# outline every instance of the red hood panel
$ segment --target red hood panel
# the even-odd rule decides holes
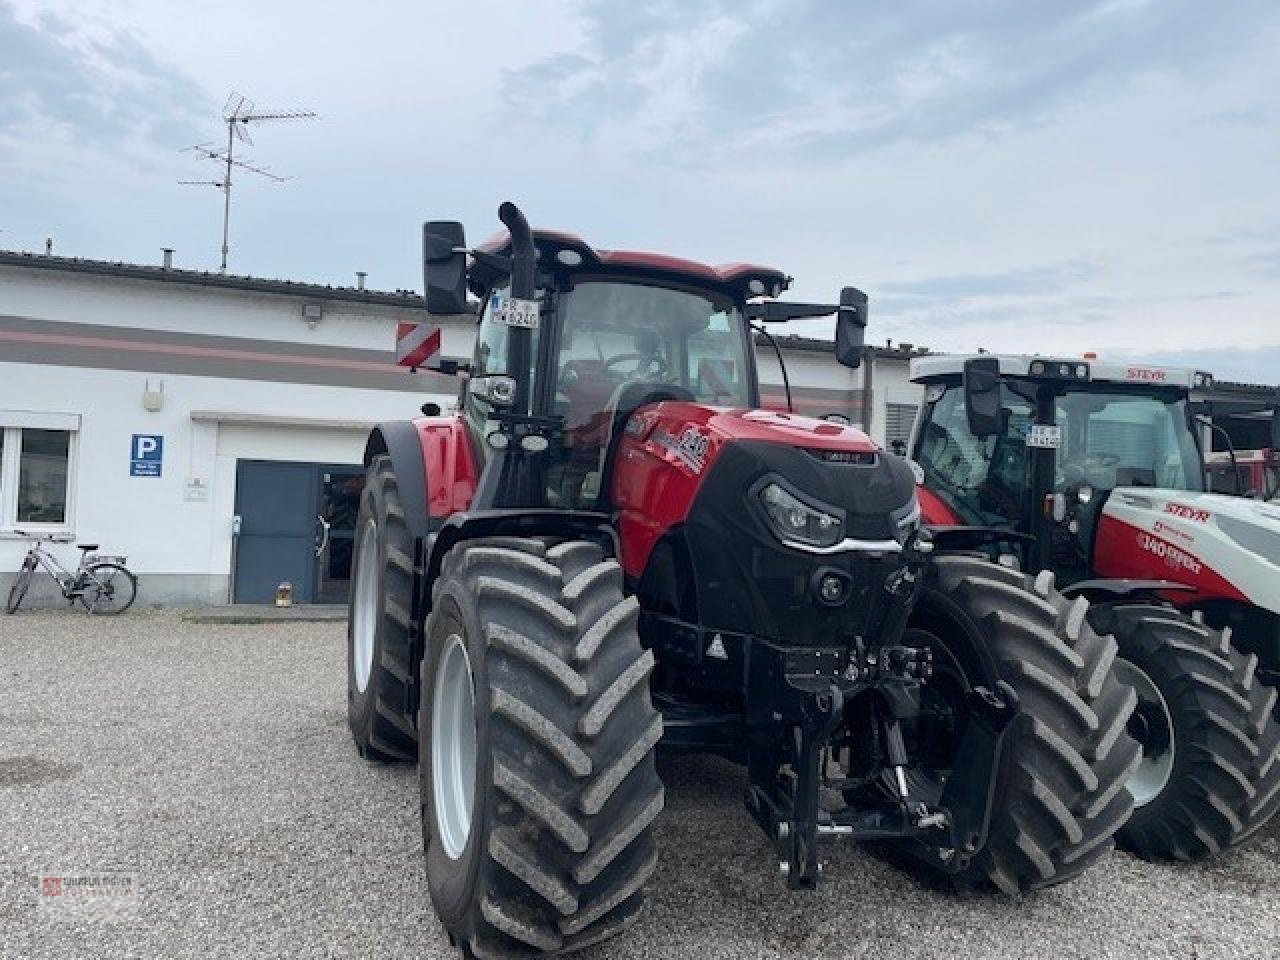
[[[725,440],[756,440],[777,442],[799,447],[848,452],[875,452],[878,448],[866,434],[855,428],[823,420],[780,411],[711,407],[693,403],[664,402],[644,410],[656,413],[658,419],[698,425]]]

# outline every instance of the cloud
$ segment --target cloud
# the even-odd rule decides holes
[[[677,152],[685,159],[767,151],[805,159],[847,155],[901,142],[934,143],[969,134],[994,135],[1038,122],[1092,96],[1112,97],[1122,88],[1162,71],[1206,69],[1256,35],[1262,3],[1208,5],[1192,0],[1105,0],[1068,4],[1000,4],[930,0],[901,4],[832,4],[824,0],[732,2],[709,0],[640,5],[624,0],[590,0],[581,7],[585,38],[581,48],[507,74],[506,98],[539,120],[572,115],[583,133],[642,153]]]
[[[144,140],[178,148],[195,137],[199,113],[213,110],[204,93],[177,68],[162,61],[132,33],[117,30],[98,36],[82,31],[72,21],[45,11],[29,22],[20,18],[11,3],[0,0],[0,103],[0,137],[19,139],[49,124],[69,131],[75,143],[99,147]]]
[[[1050,265],[1017,269],[998,273],[948,275],[901,282],[880,283],[879,289],[891,294],[903,295],[918,300],[941,298],[1001,297],[1043,294],[1060,291],[1074,284],[1088,281],[1098,276],[1100,270],[1096,264],[1081,258]]]

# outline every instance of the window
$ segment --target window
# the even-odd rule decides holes
[[[27,529],[69,529],[72,525],[72,507],[71,496],[75,441],[79,418],[74,416],[0,412],[0,530]]]
[[[582,278],[562,300],[563,320],[556,369],[554,412],[564,418],[565,436],[552,471],[549,503],[593,510],[599,503],[609,445],[619,408],[653,394],[729,407],[746,406],[750,390],[748,356],[749,342],[745,319],[728,298],[706,292],[643,283]]]
[[[888,449],[895,450],[895,445],[899,445],[904,452],[909,442],[918,407],[914,404],[887,402],[886,409],[885,442]]]
[[[492,290],[483,311],[477,335],[470,377],[474,379],[487,375],[501,375],[520,376],[519,371],[508,370],[509,336],[510,327],[496,318],[495,311],[509,294],[510,283]],[[492,429],[490,418],[493,411],[487,402],[480,399],[464,387],[463,396],[463,409],[480,437],[488,436]],[[533,366],[536,362],[540,328],[533,329],[530,346],[530,371],[524,375],[531,382]],[[487,447],[482,443],[478,451],[483,459],[487,454]],[[536,294],[536,299],[542,300],[546,293],[540,289]]]
[[[1163,399],[1128,392],[1070,391],[1057,400],[1056,421],[1062,429],[1063,446],[1058,449],[1056,486],[1059,490],[1085,483],[1097,489],[1112,489],[1118,486],[1143,486],[1196,491],[1204,489],[1200,454],[1193,438],[1184,399]]]
[[[1006,415],[1004,431],[992,437],[976,438],[969,431],[962,387],[952,386],[927,410],[919,446],[918,461],[924,472],[927,486],[941,497],[967,523],[982,525],[1020,525],[1030,513],[1030,461],[1025,444],[1025,435],[1032,418],[1031,404],[1002,385],[1002,404]]]

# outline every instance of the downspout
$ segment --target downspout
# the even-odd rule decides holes
[[[873,386],[873,373],[876,355],[873,347],[865,347],[863,354],[863,361],[860,367],[863,372],[862,399],[862,416],[863,430],[870,437],[872,430],[873,399],[874,395]]]

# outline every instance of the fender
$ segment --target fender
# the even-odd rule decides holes
[[[1169,592],[1197,592],[1194,586],[1167,580],[1153,579],[1091,579],[1077,582],[1061,588],[1062,596],[1069,598],[1083,596],[1092,603],[1105,603],[1144,600],[1159,602],[1166,598],[1161,594]]]
[[[405,518],[414,540],[428,536],[430,521],[427,490],[427,471],[418,431],[412,420],[382,422],[375,427],[367,440],[362,461],[367,468],[374,457],[384,453],[390,456],[396,477],[396,483],[405,512]]]
[[[374,456],[385,453],[391,456],[399,490],[412,536],[426,538],[439,529],[447,517],[470,507],[478,482],[478,472],[465,422],[459,416],[434,416],[379,424],[369,436],[363,458],[366,467]]]

